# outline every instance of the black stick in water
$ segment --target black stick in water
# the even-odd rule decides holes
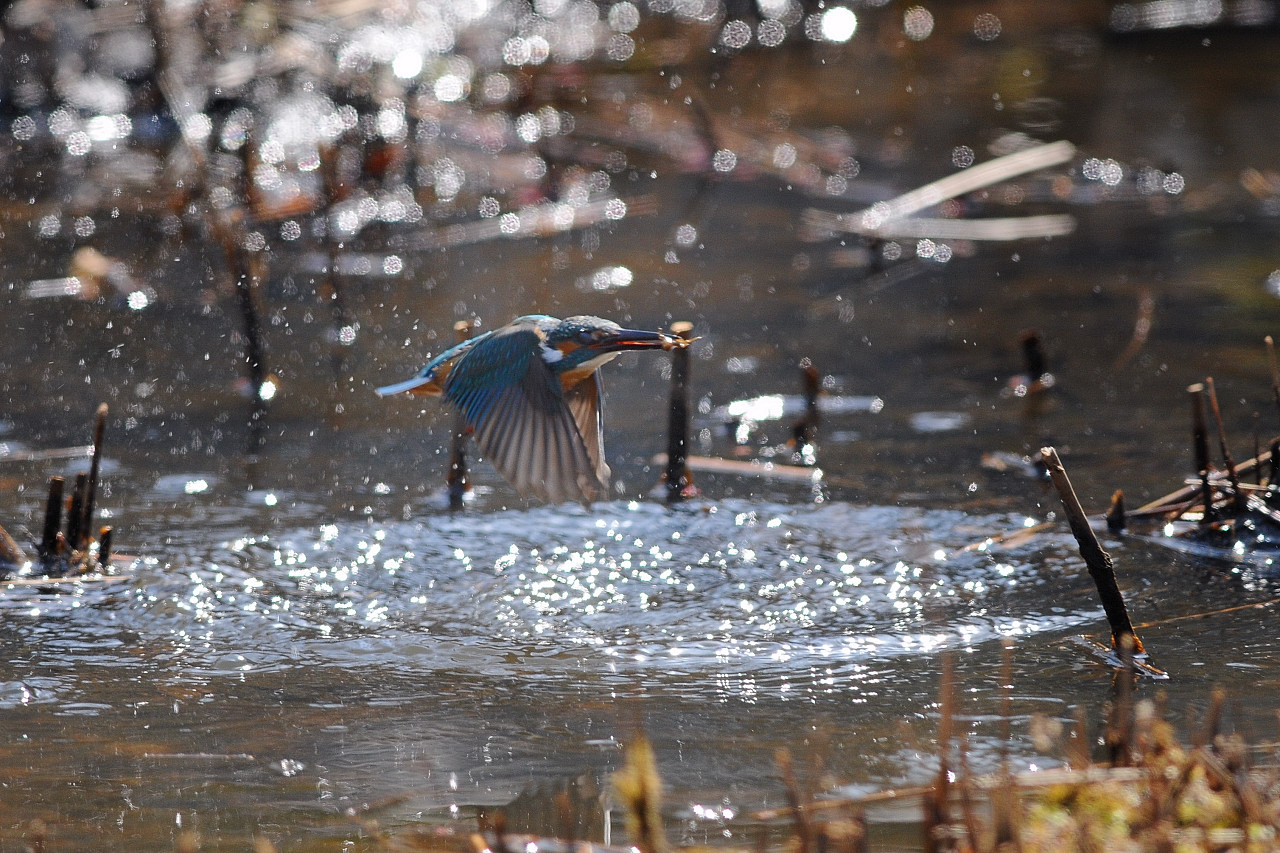
[[[1107,526],[1109,531],[1114,534],[1122,534],[1126,528],[1126,515],[1124,498],[1122,490],[1116,490],[1113,494],[1111,504],[1105,516]]]
[[[67,521],[66,538],[69,548],[73,551],[81,549],[81,542],[88,534],[83,530],[84,514],[88,480],[88,475],[84,472],[80,472],[76,477],[74,488],[71,495],[67,515]]]
[[[1203,384],[1197,383],[1188,387],[1192,402],[1193,440],[1196,470],[1200,478],[1203,503],[1204,508],[1202,522],[1206,524],[1215,520],[1216,514],[1213,505],[1212,489],[1209,482],[1209,456],[1207,430],[1205,420],[1203,398],[1205,389]]]
[[[81,527],[82,535],[82,542],[72,544],[78,548],[86,547],[92,534],[97,490],[99,486],[99,478],[102,447],[108,410],[107,404],[102,402],[97,409],[93,444],[93,451],[83,512],[84,513]]]
[[[1268,485],[1271,487],[1277,487],[1277,482],[1280,477],[1280,438],[1272,438],[1269,449],[1269,462]]]
[[[1081,506],[1055,448],[1046,446],[1041,453],[1064,508],[1070,527],[1089,572],[1097,587],[1112,634],[1113,648],[1119,650],[1125,635],[1133,637],[1134,652],[1141,653],[1145,650],[1134,629],[1117,584],[1112,558],[1101,546]]]
[[[65,479],[59,475],[50,478],[43,530],[37,556],[41,563],[42,571],[47,573],[56,554],[58,536],[61,526]]]
[[[671,352],[671,386],[666,473],[664,477],[667,490],[667,504],[682,501],[686,490],[692,482],[692,477],[687,467],[690,397],[689,385],[690,359],[688,347],[676,347]],[[671,334],[686,340],[692,335],[693,324],[686,321],[679,321],[671,325]]]
[[[105,526],[101,528],[98,539],[99,544],[98,561],[100,569],[105,571],[110,568],[113,533],[113,528],[110,526]]]
[[[793,441],[797,450],[815,443],[819,421],[818,400],[820,393],[821,378],[819,372],[808,358],[803,358],[800,363],[802,373],[803,393],[805,411],[793,426]]]

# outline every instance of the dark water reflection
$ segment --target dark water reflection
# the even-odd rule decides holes
[[[65,275],[75,238],[37,239],[25,201],[67,206],[57,191],[19,170],[0,222],[0,293],[10,334],[0,337],[0,442],[19,450],[84,444],[95,404],[112,405],[102,509],[122,548],[143,556],[131,580],[62,594],[20,588],[0,597],[0,703],[8,732],[0,756],[1,850],[18,849],[29,820],[43,818],[66,849],[135,842],[166,847],[179,830],[197,830],[209,849],[243,849],[254,834],[293,846],[377,848],[343,810],[384,801],[375,816],[396,828],[424,819],[470,829],[471,807],[504,803],[528,785],[613,767],[637,722],[650,733],[687,840],[724,839],[690,804],[727,804],[738,812],[781,801],[772,763],[776,747],[820,753],[839,780],[861,790],[926,778],[942,650],[955,651],[974,766],[989,767],[999,749],[1000,638],[1016,638],[1013,753],[1018,767],[1045,763],[1024,735],[1029,714],[1097,713],[1112,677],[1071,639],[1103,634],[1102,611],[1062,529],[1013,547],[966,548],[1048,518],[1057,501],[1036,478],[982,464],[985,453],[1015,459],[1053,442],[1090,507],[1121,486],[1134,504],[1175,488],[1188,467],[1185,386],[1213,374],[1237,457],[1249,456],[1256,422],[1274,423],[1261,336],[1275,332],[1275,201],[1241,189],[1242,172],[1275,168],[1272,36],[1217,31],[1124,41],[1002,4],[1003,33],[990,45],[971,38],[967,6],[925,43],[904,46],[872,5],[849,49],[748,52],[689,70],[685,80],[725,129],[750,134],[782,109],[792,130],[845,129],[860,161],[842,208],[856,208],[949,173],[957,145],[979,153],[1006,130],[1077,144],[1070,204],[1026,181],[1022,199],[973,200],[987,212],[1072,212],[1079,230],[1056,241],[958,247],[952,258],[866,265],[879,247],[802,240],[801,210],[821,202],[771,178],[709,180],[681,172],[660,154],[635,152],[618,185],[654,197],[654,212],[580,232],[427,251],[427,226],[377,229],[350,240],[345,310],[359,333],[343,346],[312,268],[318,245],[275,245],[263,296],[271,368],[281,384],[256,447],[237,382],[242,346],[233,302],[210,282],[215,249],[165,237],[149,212],[100,217],[93,245],[145,275],[161,301],[141,312],[110,304],[21,298],[27,282]],[[450,339],[453,320],[478,315],[488,329],[533,309],[561,315],[588,311],[645,327],[694,320],[698,453],[733,455],[732,429],[711,414],[734,399],[798,391],[800,358],[812,358],[832,395],[884,402],[827,413],[820,430],[821,487],[705,475],[702,498],[671,511],[650,500],[667,391],[662,360],[624,356],[605,371],[616,498],[590,508],[526,506],[483,464],[469,509],[450,515],[439,490],[451,420],[432,404],[374,398],[371,388],[407,376]],[[1280,685],[1271,610],[1160,621],[1276,597],[1273,577],[1132,541],[1110,543],[1145,643],[1174,678],[1162,685],[1175,716],[1200,705],[1216,683],[1232,691],[1238,723],[1269,733]],[[11,531],[38,530],[46,477],[79,471],[81,461],[11,462],[0,456],[0,518]],[[1178,196],[1103,191],[1079,175],[1086,156],[1179,173],[1187,185]],[[1009,395],[1006,381],[1022,368],[1019,332],[1039,329],[1057,385],[1039,402]],[[660,99],[671,79],[646,72],[598,75],[601,89]],[[785,458],[790,420],[764,421],[748,440]],[[596,290],[596,275],[627,269],[629,286]],[[1122,359],[1141,317],[1151,318],[1150,338]]]

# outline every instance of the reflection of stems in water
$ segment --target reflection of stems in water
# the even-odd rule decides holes
[[[999,757],[999,777],[1007,782],[991,792],[992,819],[994,840],[993,849],[1008,849],[1010,845],[1017,846],[1016,812],[1017,808],[1013,792],[1012,776],[1009,766],[1008,746],[1011,739],[1013,672],[1013,639],[1005,636],[1002,640],[1002,650],[1000,715],[1001,723]]]
[[[803,804],[794,770],[791,754],[786,748],[780,748],[775,753],[775,761],[785,790],[794,828],[796,846],[801,853],[813,853],[814,849],[812,842],[813,833],[808,817],[803,808]]]
[[[1120,638],[1115,647],[1119,653],[1122,666],[1114,671],[1112,684],[1113,696],[1107,721],[1104,741],[1111,767],[1123,767],[1132,765],[1133,723],[1133,689],[1136,673],[1133,664],[1135,649],[1139,648],[1136,635],[1128,634]]]

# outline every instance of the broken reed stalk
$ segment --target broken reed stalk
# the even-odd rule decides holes
[[[1207,431],[1204,413],[1204,385],[1199,382],[1188,387],[1192,403],[1192,419],[1193,447],[1196,469],[1200,479],[1200,487],[1204,510],[1202,518],[1202,523],[1209,523],[1214,519],[1213,490],[1209,481],[1209,470],[1210,466]]]
[[[1088,521],[1055,448],[1043,447],[1041,453],[1064,508],[1072,532],[1077,542],[1081,555],[1096,586],[1111,630],[1113,649],[1119,649],[1125,635],[1133,637],[1135,652],[1140,653],[1145,651],[1134,629],[1117,584],[1112,558],[1101,546]]]
[[[72,544],[81,550],[87,545],[92,536],[96,498],[98,488],[102,448],[107,416],[109,410],[106,403],[101,403],[98,408],[96,414],[92,456],[87,488],[84,504],[82,528],[82,542]]]
[[[102,451],[108,407],[102,403],[97,409],[90,471],[77,474],[71,494],[66,495],[66,480],[60,476],[50,477],[43,524],[37,552],[41,575],[48,576],[86,572],[92,568],[89,562],[89,549],[94,539],[93,532],[96,496],[99,487]],[[111,554],[111,527],[104,525],[99,534],[98,564],[105,569],[109,566]],[[66,531],[62,530],[65,509]]]
[[[98,563],[101,570],[105,571],[110,568],[113,533],[113,528],[110,526],[105,526],[101,528],[98,539],[99,544]]]
[[[455,416],[451,439],[449,470],[446,479],[449,508],[456,511],[463,508],[463,500],[466,492],[470,487],[466,458],[466,448],[467,428],[465,416],[459,412]],[[470,320],[462,320],[455,323],[454,328],[458,343],[464,342],[471,337],[473,326]]]
[[[44,568],[49,567],[57,552],[57,541],[62,522],[62,510],[65,480],[62,476],[54,476],[50,478],[43,530],[37,556]]]
[[[638,733],[625,749],[624,766],[613,775],[613,785],[617,799],[624,808],[631,844],[640,853],[667,853],[668,847],[661,822],[661,783],[652,746],[643,734]]]
[[[1212,377],[1207,377],[1206,382],[1211,410],[1215,420],[1219,439],[1220,449],[1228,475],[1233,494],[1233,502],[1237,512],[1243,512],[1246,507],[1247,500],[1241,489],[1235,464],[1228,447],[1223,420],[1220,411],[1214,383]]]
[[[72,550],[81,550],[81,542],[87,535],[84,529],[84,510],[88,485],[88,477],[86,473],[80,472],[76,476],[74,489],[69,501],[67,516],[66,541]]]
[[[664,476],[667,491],[666,502],[672,504],[683,500],[686,490],[692,484],[692,476],[687,467],[690,405],[689,376],[690,372],[690,357],[688,347],[682,346],[671,349],[671,385],[666,469]],[[687,340],[691,338],[694,324],[686,321],[678,321],[670,326],[672,336]]]
[[[950,821],[948,805],[950,772],[949,759],[954,718],[954,662],[951,652],[944,652],[942,658],[942,669],[939,700],[940,712],[938,742],[939,766],[936,781],[930,794],[924,798],[922,831],[924,853],[937,853],[950,848],[941,835]]]
[[[1113,494],[1111,503],[1105,517],[1108,530],[1114,534],[1122,534],[1126,528],[1126,517],[1124,497],[1122,490],[1116,490]]]
[[[25,555],[19,545],[4,528],[0,526],[0,575],[7,574],[8,568],[22,566],[26,561]]]
[[[1269,334],[1264,339],[1270,368],[1273,398],[1276,405],[1278,418],[1280,418],[1280,368],[1277,364],[1274,341]]]
[[[808,357],[801,359],[800,366],[802,373],[802,390],[804,402],[804,412],[793,426],[793,440],[797,449],[813,444],[816,438],[819,421],[818,400],[821,389],[821,376]]]
[[[957,786],[959,793],[959,801],[965,834],[972,844],[976,844],[974,840],[982,837],[982,826],[978,818],[973,800],[973,774],[968,760],[969,748],[967,732],[962,729],[959,733],[958,753],[959,771]]]
[[[1011,738],[1013,675],[1013,639],[1005,636],[1002,640],[1001,692],[1001,727],[999,757],[999,775],[1008,783],[991,792],[993,842],[995,850],[1007,849],[1006,844],[1017,848],[1017,811],[1016,798],[1013,793],[1012,774],[1009,768],[1008,748]]]
[[[799,789],[790,752],[783,747],[775,751],[775,761],[782,779],[796,835],[796,847],[800,853],[814,853],[812,826],[803,807],[803,802]]]

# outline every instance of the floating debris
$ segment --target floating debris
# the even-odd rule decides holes
[[[1111,510],[1095,522],[1118,534],[1135,535],[1184,552],[1266,569],[1273,567],[1280,558],[1280,438],[1270,440],[1270,448],[1241,463],[1236,463],[1230,450],[1212,377],[1188,387],[1192,417],[1192,447],[1196,473],[1183,487],[1133,510],[1124,510],[1122,496],[1113,502]],[[1265,339],[1272,366],[1272,390],[1280,413],[1280,376],[1276,372],[1272,339]],[[1221,465],[1217,468],[1212,461],[1208,417],[1213,419]]]
[[[1232,2],[1196,0],[1149,0],[1149,2],[1119,3],[1112,7],[1108,25],[1113,33],[1122,34],[1175,29],[1202,29],[1212,27],[1269,28],[1280,22],[1280,10],[1272,0],[1236,0]]]
[[[1076,150],[1067,140],[1030,147],[963,170],[886,201],[879,202],[861,211],[838,214],[811,208],[804,211],[803,222],[817,232],[852,233],[870,237],[889,239],[905,236],[947,239],[950,235],[968,231],[968,236],[953,239],[984,239],[1005,240],[1062,235],[1074,231],[1074,219],[1068,215],[984,221],[995,224],[981,225],[984,220],[908,220],[915,213],[967,193],[983,189],[1024,174],[1063,164],[1075,156]],[[928,225],[943,229],[946,233],[929,233]]]
[[[23,292],[27,299],[74,297],[89,302],[101,299],[138,312],[154,304],[158,298],[155,290],[135,278],[123,262],[103,255],[92,247],[81,247],[72,256],[68,277],[31,281]]]

